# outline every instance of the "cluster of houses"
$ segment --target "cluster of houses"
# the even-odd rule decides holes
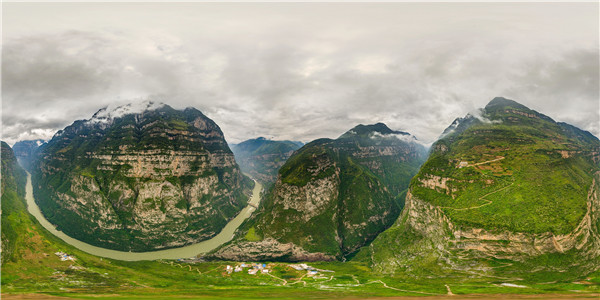
[[[69,260],[71,261],[75,261],[76,259],[75,257],[67,254],[68,253],[60,252],[56,252],[55,255],[57,255],[60,259],[61,261],[65,261]]]
[[[227,265],[225,271],[229,274],[233,273],[242,272],[247,268],[247,272],[251,275],[255,275],[259,273],[270,273],[272,268],[268,264],[262,263],[242,263],[235,266]],[[292,264],[288,266],[298,271],[307,271],[307,276],[319,276],[319,272],[334,272],[327,270],[323,270],[315,268],[303,263],[299,264]]]
[[[308,276],[314,276],[318,275],[319,271],[324,272],[333,272],[333,271],[317,269],[306,264],[303,263],[301,264],[288,265],[292,268],[298,271],[301,271],[306,270]]]
[[[240,272],[244,271],[245,268],[248,268],[248,274],[253,275],[255,275],[260,272],[263,273],[269,273],[270,271],[269,266],[268,268],[267,264],[256,263],[250,264],[242,263],[234,267],[230,265],[226,265],[226,271],[229,275],[233,272]]]

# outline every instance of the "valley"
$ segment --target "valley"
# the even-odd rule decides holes
[[[238,1],[123,1],[0,0],[2,20],[0,142],[0,299],[248,300],[379,300],[600,299],[600,59],[599,36],[600,1]]]
[[[245,219],[247,219],[256,209],[260,202],[260,194],[262,189],[262,185],[256,181],[252,196],[247,206],[234,218],[214,237],[208,240],[199,243],[178,248],[164,250],[143,252],[127,252],[103,248],[91,245],[73,238],[60,231],[53,225],[45,219],[34,200],[30,174],[27,174],[27,179],[25,199],[26,199],[28,212],[49,232],[75,248],[96,256],[126,261],[154,260],[163,259],[175,259],[195,257],[208,252],[214,249],[233,238],[235,232]]]
[[[165,107],[109,119],[118,127],[90,127],[78,121],[47,144],[20,153],[36,175],[25,172],[9,145],[2,143],[2,298],[12,299],[42,299],[46,297],[128,299],[262,299],[266,298],[307,299],[421,298],[430,299],[537,299],[598,298],[600,294],[600,202],[599,141],[595,137],[504,98],[494,98],[482,112],[483,121],[468,115],[455,121],[429,151],[411,134],[393,130],[382,123],[355,126],[336,139],[317,139],[291,151],[288,142],[251,140],[251,145],[269,144],[268,148],[246,147],[244,168],[262,176],[260,182],[242,174],[217,125],[195,110],[178,111]],[[165,229],[188,233],[195,220],[184,214],[203,216],[204,212],[219,222],[227,220],[211,238],[179,247],[148,251],[120,251],[92,245],[61,231],[42,215],[37,195],[42,195],[50,209],[60,205],[83,219],[88,231],[94,234],[93,220],[119,234],[140,226],[143,235]],[[226,206],[244,204],[234,216],[226,217],[218,204]],[[124,226],[109,227],[105,217],[121,209],[114,219]],[[129,146],[121,147],[108,136],[125,136]],[[46,180],[56,194],[48,194],[41,180]],[[96,144],[86,143],[89,134],[95,136]],[[127,248],[123,235],[114,238]],[[110,235],[103,235],[102,242],[111,244]],[[147,141],[141,150],[133,141]],[[66,218],[72,215],[60,212]]]

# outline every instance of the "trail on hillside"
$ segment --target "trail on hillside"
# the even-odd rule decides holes
[[[494,162],[505,159],[505,157],[501,156],[497,158],[492,160],[481,162],[473,164],[469,164],[465,167],[471,167],[480,165],[489,163]]]
[[[398,291],[413,293],[423,294],[430,295],[439,295],[441,294],[425,292],[417,291],[406,290],[393,287],[389,286],[384,282],[381,280],[375,280],[377,281],[372,281],[364,284],[364,285],[376,283],[380,283],[386,288]]]
[[[494,203],[490,200],[484,198],[490,195],[501,191],[507,188],[508,188],[514,184],[514,182],[510,184],[497,190],[493,191],[478,198],[478,200],[488,201],[487,202],[483,204],[471,207],[461,208],[457,208],[444,206],[440,206],[439,208],[452,209],[458,211],[468,210],[473,209],[481,208],[482,207]]]
[[[283,282],[282,286],[283,284],[283,286],[287,285],[288,281],[282,278],[276,276],[269,273],[266,273],[266,274],[279,280],[282,280]]]

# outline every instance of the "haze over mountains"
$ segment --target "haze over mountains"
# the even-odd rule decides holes
[[[484,109],[454,121],[428,151],[411,133],[393,130],[382,123],[355,126],[336,139],[318,139],[303,146],[295,142],[254,139],[232,146],[236,155],[230,150],[218,126],[196,109],[175,110],[166,105],[150,103],[140,109],[122,107],[113,111],[101,110],[90,119],[77,121],[55,135],[52,140],[37,149],[38,142],[19,142],[22,164],[30,163],[36,199],[45,216],[69,235],[106,248],[140,251],[181,246],[211,238],[246,204],[252,183],[242,171],[272,186],[265,190],[257,211],[238,230],[234,238],[205,258],[247,261],[310,261],[351,260],[365,262],[379,273],[443,274],[459,270],[477,270],[486,274],[511,274],[519,276],[533,267],[541,275],[557,270],[588,273],[598,270],[600,254],[600,205],[597,184],[600,173],[600,141],[590,133],[564,123],[557,122],[512,100],[495,97]]]
[[[247,140],[241,143],[231,145],[231,149],[242,171],[248,173],[254,178],[267,185],[274,183],[277,177],[277,173],[279,169],[292,154],[296,150],[305,144],[301,142],[295,141],[282,141],[270,140],[260,136],[259,138]]]
[[[36,140],[32,140],[20,141],[14,144],[12,148],[14,152],[14,155],[22,167],[27,170],[30,170],[32,164],[35,159],[35,157],[40,146],[44,145],[44,141],[40,139]]]

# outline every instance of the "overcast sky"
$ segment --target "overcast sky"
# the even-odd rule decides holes
[[[383,122],[393,129],[408,131],[425,143],[432,143],[454,119],[483,106],[497,95],[507,97],[560,121],[571,123],[600,137],[599,54],[599,3],[508,3],[504,4],[434,3],[329,3],[223,3],[95,3],[3,3],[2,70],[2,139],[12,144],[21,139],[48,138],[77,119],[87,119],[104,106],[139,101],[156,95],[175,108],[196,107],[220,125],[230,144],[259,136],[305,141],[323,137],[334,138],[356,125]]]

